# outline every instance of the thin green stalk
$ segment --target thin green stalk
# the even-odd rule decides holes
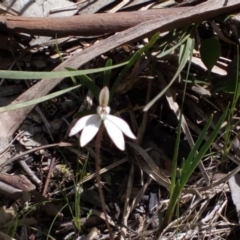
[[[240,96],[240,89],[239,72],[239,47],[237,44],[237,62],[236,77],[235,92],[234,90],[233,100],[229,110],[228,120],[227,122],[226,131],[224,139],[224,152],[223,159],[228,154],[231,148],[233,141],[230,141],[231,134],[231,130],[233,127],[231,123],[235,110],[236,106]],[[230,143],[229,145],[229,141]]]
[[[170,197],[170,201],[171,203],[171,199],[174,198],[174,191],[176,194],[176,189],[179,189],[179,182],[180,181],[179,177],[177,173],[178,171],[177,164],[178,156],[180,141],[181,134],[182,118],[182,113],[185,97],[185,95],[187,87],[187,82],[185,82],[184,87],[183,96],[180,108],[180,113],[178,126],[177,139],[176,139],[174,152],[173,161],[172,171],[171,178]],[[188,38],[186,43],[182,52],[182,58],[184,55],[184,49],[185,49],[191,46],[190,57],[188,67],[186,79],[188,79],[188,75],[190,71],[191,61],[191,59],[193,51],[194,43],[194,39],[190,38]],[[175,208],[175,206],[174,204],[172,211],[172,212],[169,217],[167,212],[166,217],[166,218],[165,222],[169,222],[171,219],[172,214]],[[178,190],[177,192],[177,196],[179,194],[180,196],[180,190]],[[178,199],[175,200],[177,200],[176,204],[178,201]]]
[[[98,131],[95,143],[95,161],[96,175],[96,179],[98,187],[100,199],[101,205],[104,215],[106,224],[109,232],[109,236],[110,240],[112,240],[114,239],[112,231],[110,227],[110,225],[108,221],[108,218],[105,205],[104,197],[101,185],[100,174],[100,149],[102,137],[103,132],[104,128],[103,124],[101,124],[99,131]]]

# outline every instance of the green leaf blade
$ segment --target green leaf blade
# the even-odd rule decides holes
[[[202,41],[200,49],[200,52],[201,58],[204,64],[207,68],[209,72],[210,72],[216,63],[219,58],[221,54],[221,46],[219,42],[215,37],[212,37],[208,39]]]

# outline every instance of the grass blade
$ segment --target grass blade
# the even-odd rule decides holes
[[[189,37],[187,40],[187,44],[186,44],[184,53],[178,68],[175,74],[172,79],[169,83],[166,88],[162,91],[152,100],[144,107],[143,111],[148,111],[151,106],[160,98],[161,98],[170,87],[175,81],[185,66],[188,60],[191,53],[192,43],[192,41]]]
[[[72,87],[62,90],[55,92],[39,98],[34,99],[24,102],[16,104],[5,106],[7,107],[0,107],[0,113],[3,112],[12,110],[16,110],[17,109],[26,107],[31,105],[35,105],[42,102],[46,101],[58,96],[62,95],[75,89],[76,89],[82,85],[78,85],[73,87]]]
[[[103,86],[108,86],[109,88],[110,84],[110,79],[111,73],[111,69],[107,70],[105,70],[104,73]],[[112,59],[108,59],[106,63],[106,67],[108,67],[112,66]]]
[[[174,190],[172,193],[166,215],[164,221],[164,226],[168,225],[172,218],[176,205],[179,200],[180,195],[183,189],[191,175],[201,160],[204,156],[218,134],[223,122],[226,117],[228,112],[228,108],[227,108],[220,119],[216,127],[202,147],[197,155],[196,154],[197,147],[194,147],[188,157],[186,161],[183,165],[182,169],[179,169],[178,174],[178,178],[175,185]],[[208,121],[200,135],[196,143],[199,146],[202,142],[206,134],[206,133],[210,126],[212,121],[212,116]]]
[[[84,70],[70,71],[66,71],[46,72],[34,72],[18,71],[0,70],[0,78],[12,79],[16,79],[21,80],[21,79],[26,80],[39,79],[58,78],[71,77],[81,75],[91,74],[101,72],[112,69],[118,68],[128,64],[128,61],[126,62],[107,67],[92,69]]]
[[[146,52],[150,48],[152,47],[157,40],[159,36],[159,33],[156,33],[145,46],[138,50],[132,57],[128,62],[121,72],[118,76],[112,87],[111,91],[111,95],[110,100],[115,92],[120,82],[129,70],[137,60],[141,57],[142,53]]]

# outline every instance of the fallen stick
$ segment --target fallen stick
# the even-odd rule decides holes
[[[185,10],[189,9],[191,7],[187,7],[183,8],[167,8],[163,9],[142,11],[128,12],[110,13],[88,14],[75,16],[65,17],[39,17],[35,18],[33,17],[11,16],[0,16],[0,29],[10,32],[21,32],[35,35],[46,36],[55,36],[55,35],[63,37],[63,36],[76,35],[86,36],[97,35],[122,31],[143,22],[161,17],[165,17],[176,14]]]
[[[129,42],[148,36],[157,31],[167,31],[196,22],[200,22],[207,19],[213,18],[220,15],[230,13],[240,8],[240,0],[230,0],[232,1],[224,0],[210,0],[199,5],[193,7],[174,15],[165,17],[160,16],[159,18],[147,21],[125,30],[107,38],[94,45],[79,52],[72,56],[53,70],[58,71],[62,71],[67,67],[78,68],[92,59],[110,50]],[[0,131],[1,135],[0,142],[0,149],[4,148],[11,139],[14,132],[18,129],[20,125],[29,113],[34,107],[35,105],[13,111],[0,113]],[[50,80],[43,79],[19,96],[12,104],[26,101],[43,96],[50,92],[53,88],[63,80],[63,78],[56,79],[48,79]]]

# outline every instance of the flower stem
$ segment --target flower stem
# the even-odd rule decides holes
[[[101,124],[100,128],[97,135],[95,143],[95,160],[96,176],[96,180],[97,182],[100,199],[101,204],[105,219],[106,224],[109,232],[109,239],[111,240],[115,239],[113,237],[113,234],[110,227],[108,220],[108,218],[105,205],[104,197],[100,180],[100,149],[102,136],[104,128],[103,124]]]

